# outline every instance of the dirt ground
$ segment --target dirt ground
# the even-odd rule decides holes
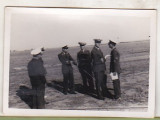
[[[149,45],[150,45],[149,41],[139,41],[138,42],[118,43],[117,47],[121,55],[121,64],[122,72],[120,76],[121,86],[122,95],[120,100],[114,100],[107,98],[104,100],[98,100],[95,94],[89,95],[83,94],[82,89],[82,80],[79,72],[76,66],[73,66],[74,70],[74,75],[76,91],[76,95],[70,94],[64,95],[62,92],[62,85],[63,77],[61,71],[61,65],[58,59],[57,55],[61,52],[61,48],[55,49],[46,49],[46,50],[43,56],[44,64],[47,70],[47,83],[45,93],[45,98],[48,103],[46,105],[46,109],[66,110],[102,110],[115,111],[119,110],[124,111],[146,111],[148,107],[148,102],[149,70]],[[27,65],[31,58],[30,51],[17,51],[11,52],[10,67],[10,71],[9,94],[9,108],[23,108],[30,109],[31,102],[31,97],[30,93],[31,87],[30,82],[27,71]],[[109,76],[109,59],[107,59],[106,66],[108,75],[107,86],[112,94],[113,92],[113,85],[111,80]],[[79,47],[73,47],[68,49],[73,58],[76,59],[76,55],[79,50]],[[107,45],[102,45],[101,48],[105,55],[110,54],[110,50]],[[87,49],[91,50],[93,46],[87,46]]]

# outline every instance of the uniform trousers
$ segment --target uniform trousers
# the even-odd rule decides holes
[[[81,74],[83,82],[84,89],[87,90],[87,89],[89,85],[89,90],[94,90],[94,85],[92,75],[92,71],[90,69],[86,68],[82,67],[84,68],[79,68],[79,70]]]
[[[95,75],[95,79],[96,79],[95,83],[96,85],[96,89],[98,97],[101,97],[103,93],[103,95],[105,95],[106,89],[106,85],[104,81],[104,77],[105,77],[104,71],[99,71],[94,73]],[[102,91],[102,92],[101,93],[101,91]]]
[[[117,98],[121,97],[121,91],[120,84],[120,80],[118,79],[117,80],[113,80],[113,85],[115,96],[115,98]],[[118,78],[119,78],[120,75],[118,75]]]
[[[33,98],[32,103],[32,108],[35,109],[44,109],[45,107],[45,102],[44,98],[45,92],[45,85],[46,81],[45,76],[30,76],[30,80],[32,87]]]
[[[73,92],[74,92],[75,87],[74,89],[74,83],[73,70],[68,70],[68,71],[63,73],[63,80],[64,92],[67,93],[68,91],[68,87],[72,93]]]

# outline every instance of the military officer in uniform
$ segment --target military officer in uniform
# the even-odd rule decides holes
[[[113,80],[114,94],[115,92],[114,98],[117,99],[120,97],[121,97],[121,95],[120,82],[119,78],[121,70],[120,65],[120,55],[117,49],[116,48],[116,43],[110,40],[108,44],[108,45],[111,49],[111,51],[110,56],[111,54],[110,61],[110,73],[114,73],[112,74],[115,75],[117,74],[118,75],[118,79],[114,80]]]
[[[58,56],[59,59],[62,64],[63,81],[63,83],[64,90],[63,91],[66,96],[68,92],[68,87],[70,90],[69,92],[72,94],[76,94],[75,91],[74,84],[73,69],[71,63],[74,63],[72,64],[77,65],[77,63],[76,63],[68,52],[68,46],[64,46],[63,48],[62,46],[62,51]]]
[[[33,95],[32,108],[35,109],[44,109],[45,107],[45,102],[44,98],[45,92],[45,87],[46,79],[45,77],[46,73],[47,73],[45,68],[44,67],[42,58],[42,54],[44,50],[44,48],[38,48],[33,50],[32,49],[31,53],[33,56],[32,60],[29,62],[27,67],[28,69],[28,73],[30,78],[31,86],[32,84]]]
[[[78,67],[82,77],[84,90],[84,93],[91,92],[95,91],[94,90],[94,86],[92,72],[91,63],[92,59],[91,61],[91,55],[90,51],[85,49],[85,47],[86,43],[79,42],[80,48],[80,50],[77,54]]]
[[[106,67],[105,62],[106,61],[102,52],[100,48],[100,45],[102,40],[98,39],[94,39],[95,43],[95,45],[92,50],[91,53],[93,68],[93,70],[96,81],[95,84],[96,82],[96,88],[98,99],[103,100],[104,100],[104,97],[106,89],[106,85],[104,80]]]

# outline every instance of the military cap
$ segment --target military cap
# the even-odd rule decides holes
[[[95,43],[101,43],[102,40],[100,39],[94,39]]]
[[[110,40],[109,39],[109,43],[107,44],[111,44],[115,46],[116,44],[116,43]]]
[[[44,51],[44,48],[40,48],[42,47],[34,49],[31,51],[31,55],[37,55],[43,52],[41,51]]]
[[[66,45],[67,46],[63,46],[62,49],[68,49],[68,46]]]
[[[83,42],[81,42],[77,43],[81,46],[85,46],[87,44]]]

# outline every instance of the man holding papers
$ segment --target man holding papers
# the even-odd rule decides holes
[[[108,44],[108,46],[112,49],[110,55],[111,55],[110,60],[110,72],[111,78],[113,81],[114,92],[115,94],[114,98],[117,99],[121,97],[120,82],[119,78],[121,70],[120,65],[120,61],[119,63],[120,59],[120,55],[118,51],[115,46],[116,46],[116,43],[110,40]]]

